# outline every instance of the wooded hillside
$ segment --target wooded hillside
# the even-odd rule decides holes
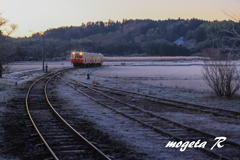
[[[107,22],[89,22],[80,26],[62,27],[50,29],[42,33],[36,33],[29,37],[19,38],[15,39],[17,46],[17,51],[13,58],[16,60],[36,60],[41,59],[42,53],[42,36],[44,33],[45,43],[45,51],[47,59],[60,59],[64,57],[68,57],[73,50],[92,52],[100,52],[107,56],[186,56],[198,54],[202,49],[212,47],[225,48],[225,52],[232,52],[238,55],[238,49],[230,50],[228,48],[239,46],[240,42],[234,40],[234,37],[227,31],[231,30],[234,23],[235,30],[240,31],[240,27],[239,23],[235,23],[232,21],[216,21],[212,22],[196,19],[186,20],[180,19],[174,20],[170,19],[161,21],[147,20],[129,20],[123,19],[122,22],[110,20]],[[183,37],[189,42],[179,46],[172,43],[181,37]]]

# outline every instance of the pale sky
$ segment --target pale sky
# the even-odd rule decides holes
[[[183,19],[188,19],[195,18],[207,20],[219,20],[230,19],[221,10],[231,11],[235,13],[239,13],[240,1],[238,0],[0,0],[0,12],[4,12],[1,16],[18,25],[18,30],[10,36],[12,37],[31,36],[33,32],[37,32],[44,31],[50,28],[56,28],[62,26],[78,26],[89,21],[93,22],[98,21],[107,21],[109,19],[122,21],[123,18],[132,19],[142,19],[165,20],[169,18],[174,19],[182,18]]]

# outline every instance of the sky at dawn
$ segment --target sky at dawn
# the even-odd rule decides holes
[[[128,19],[142,19],[165,20],[169,18],[174,19],[182,18],[183,19],[188,19],[195,18],[207,20],[227,20],[230,18],[224,14],[221,10],[230,11],[239,14],[240,0],[165,0],[0,0],[0,12],[3,12],[2,17],[8,19],[13,23],[18,24],[18,30],[10,36],[15,37],[30,36],[35,32],[45,31],[50,28],[56,28],[62,26],[78,26],[89,21],[93,22],[98,21],[108,21],[109,19],[122,21],[123,18]]]

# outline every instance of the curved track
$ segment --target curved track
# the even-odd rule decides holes
[[[181,141],[196,141],[200,139],[208,142],[206,148],[199,148],[208,153],[217,157],[221,159],[236,159],[240,157],[240,144],[227,140],[224,143],[224,147],[220,149],[216,148],[214,150],[210,150],[211,146],[216,142],[214,140],[217,136],[186,126],[174,121],[165,118],[144,110],[134,105],[129,104],[114,98],[104,93],[99,91],[100,89],[97,90],[80,82],[75,83],[66,81],[72,88],[76,90],[80,93],[95,101],[103,106],[108,108],[132,120],[136,121],[140,123],[146,127],[150,128],[159,133],[167,135],[172,137],[176,140]],[[129,95],[125,94],[127,96]]]
[[[27,93],[26,100],[26,109],[34,127],[51,154],[46,158],[51,159],[52,157],[55,159],[110,159],[103,153],[99,150],[66,122],[57,112],[53,107],[48,99],[47,94],[47,86],[48,82],[58,74],[62,72],[69,71],[67,70],[61,70],[56,72],[45,75],[39,79],[34,82],[30,87]]]

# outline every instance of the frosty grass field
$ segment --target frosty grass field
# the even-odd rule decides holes
[[[226,109],[240,112],[239,91],[233,99],[229,100],[225,98],[216,97],[212,91],[204,82],[202,78],[202,69],[203,61],[196,59],[176,59],[169,61],[155,61],[151,59],[147,61],[143,61],[130,58],[128,61],[118,60],[113,60],[105,61],[103,67],[93,68],[85,68],[72,71],[65,75],[67,78],[72,79],[79,80],[94,84],[98,83],[104,86],[112,87],[125,90],[132,91],[175,100],[213,107]],[[0,123],[4,117],[4,113],[6,109],[6,104],[13,97],[17,96],[15,92],[17,88],[21,88],[26,81],[33,80],[42,75],[42,62],[20,62],[12,64],[12,72],[8,74],[4,74],[2,79],[0,79]],[[210,115],[200,115],[196,116],[191,114],[183,113],[172,113],[158,113],[160,116],[165,117],[183,124],[212,134],[216,134],[220,133],[225,136],[230,140],[240,143],[238,135],[240,128],[238,125],[229,121],[227,126],[223,118],[223,123],[216,122]],[[160,150],[163,149],[165,155],[171,159],[179,159],[179,154],[173,150],[164,150],[164,146],[167,144],[167,140],[163,145],[150,140],[144,135],[139,135],[137,124],[135,124],[137,132],[135,130],[131,132],[132,126],[125,129],[134,134],[132,142],[137,138],[138,140],[135,146],[140,147],[147,143],[149,143],[150,148],[145,147],[141,150],[152,156],[158,156]],[[104,115],[98,114],[103,112],[106,113],[109,111],[100,107],[94,108],[89,100],[89,105],[85,105],[84,111],[93,114],[93,111],[97,112],[95,116],[91,116],[91,121],[95,121],[96,118],[99,123],[99,117],[104,121],[99,124],[101,129],[107,132],[110,124],[114,129],[115,126],[114,135],[117,137],[122,137],[122,141],[129,141],[131,137],[120,136],[122,132],[119,125],[124,123],[116,122],[115,115],[110,119]],[[57,70],[62,68],[73,67],[69,61],[59,61],[57,62],[45,62],[48,66],[50,71]],[[73,98],[75,94],[74,90],[67,88],[62,81],[57,93],[60,98],[68,96],[69,99]],[[191,150],[187,150],[191,152],[190,156],[198,155],[198,152]],[[77,106],[78,101],[67,106]],[[123,117],[119,117],[117,120],[127,121]],[[90,73],[90,80],[87,80],[87,73]],[[159,148],[159,150],[154,150],[153,152],[152,148]],[[109,133],[113,134],[113,131],[109,129]],[[3,130],[2,126],[0,124],[0,129]],[[239,69],[239,62],[237,62],[238,68]],[[155,133],[151,133],[151,135],[155,135]],[[158,134],[157,137],[162,138]],[[186,157],[182,159],[189,158],[190,157]],[[78,110],[81,111],[82,107]]]
[[[191,102],[198,103],[199,97],[212,97],[216,98],[217,107],[221,108],[223,99],[217,99],[213,93],[209,86],[207,86],[202,78],[202,69],[203,61],[198,57],[175,57],[175,60],[171,57],[149,57],[145,62],[142,57],[133,57],[125,58],[126,62],[123,58],[106,57],[107,61],[105,61],[103,66],[98,69],[84,69],[87,71],[91,72],[92,77],[100,82],[101,80],[105,83],[104,81],[109,79],[114,85],[114,81],[118,81],[128,84],[127,86],[131,88],[135,85],[135,89],[145,88],[141,85],[145,85],[146,93],[148,89],[152,93],[159,94],[156,87],[161,87],[161,89],[166,91],[160,95],[161,97],[178,99],[182,101],[188,101],[192,98]],[[42,61],[36,62],[17,62],[12,64],[12,73],[3,75],[4,79],[0,79],[0,90],[4,90],[7,88],[14,88],[16,83],[20,84],[37,76],[42,75]],[[56,70],[65,67],[72,67],[70,61],[57,61],[53,62],[45,62],[48,66],[49,70]],[[228,104],[228,109],[239,110],[232,101],[230,107]],[[211,99],[211,101],[206,103],[206,105],[210,104],[210,107],[215,99]],[[236,62],[238,69],[240,69],[239,62]],[[199,103],[204,104],[205,101],[200,101]],[[239,92],[237,92],[238,97]]]

